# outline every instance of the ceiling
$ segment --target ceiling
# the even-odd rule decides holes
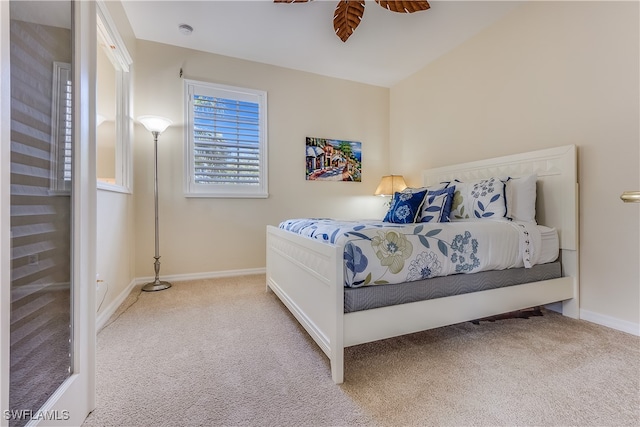
[[[523,2],[516,1],[430,1],[431,9],[410,14],[395,13],[382,8],[373,0],[367,0],[362,21],[347,42],[343,42],[335,35],[333,27],[333,12],[338,0],[316,0],[308,3],[276,4],[272,0],[198,1],[126,1],[121,2],[137,38],[325,75],[385,87],[391,87],[492,24]],[[179,24],[188,24],[195,29],[190,35],[183,35],[178,28]]]

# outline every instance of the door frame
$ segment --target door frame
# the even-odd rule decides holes
[[[11,151],[10,140],[10,67],[3,66],[9,63],[10,49],[9,2],[0,1],[0,61],[3,65],[0,70],[0,208],[0,344],[0,405],[0,426],[7,426],[9,421],[5,419],[5,411],[9,405],[9,378],[10,360],[9,356],[10,338],[10,265],[11,261],[10,236],[10,155]]]
[[[73,328],[72,353],[72,373],[40,409],[41,414],[50,418],[30,421],[29,426],[41,425],[54,426],[81,425],[86,417],[95,407],[95,361],[96,339],[95,283],[96,243],[96,156],[95,134],[96,68],[96,2],[72,1],[73,77],[74,147],[72,206],[72,309],[71,316]],[[9,393],[10,347],[10,267],[11,263],[10,226],[10,67],[3,66],[0,72],[0,195],[0,375],[0,426],[8,426]],[[3,64],[10,64],[10,10],[8,1],[0,1],[0,59]]]

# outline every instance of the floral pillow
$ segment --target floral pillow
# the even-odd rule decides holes
[[[426,198],[421,211],[420,222],[449,222],[449,218],[455,189],[455,186],[449,186],[449,187],[439,190],[427,192]]]
[[[427,190],[415,192],[395,192],[388,211],[383,221],[393,223],[413,223],[417,221],[420,215],[427,191]]]
[[[456,185],[450,215],[450,220],[455,221],[469,219],[501,218],[506,216],[505,189],[505,184],[498,178],[486,179],[468,182],[453,181],[448,186]]]

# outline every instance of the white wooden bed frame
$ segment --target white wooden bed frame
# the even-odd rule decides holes
[[[457,178],[464,181],[495,176],[523,176],[537,172],[537,222],[555,228],[559,231],[563,277],[554,279],[465,294],[349,313],[344,313],[343,247],[325,243],[271,226],[267,226],[267,288],[275,293],[330,359],[332,379],[337,385],[344,380],[344,348],[360,344],[556,302],[564,315],[579,318],[577,148],[573,145],[554,148],[432,169],[424,171],[424,184],[428,185]]]

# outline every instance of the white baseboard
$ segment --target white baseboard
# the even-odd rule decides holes
[[[580,311],[580,319],[638,336],[640,336],[640,324],[626,321],[582,309]],[[264,274],[267,268],[257,268],[255,269],[232,270],[222,271],[172,275],[162,276],[162,279],[171,282],[228,277],[247,275]],[[124,291],[119,296],[108,305],[97,318],[97,331],[101,328],[126,298],[135,286],[153,281],[153,276],[134,278]],[[548,307],[553,309],[556,307]]]
[[[584,320],[614,329],[634,335],[640,336],[640,324],[623,320],[582,309],[580,311],[580,319]]]
[[[224,271],[174,275],[162,276],[162,280],[173,282],[214,278],[230,277],[248,275],[262,274],[266,273],[266,268],[258,268],[256,269],[230,270]],[[124,301],[136,285],[147,283],[153,281],[154,276],[134,278],[130,283],[108,306],[103,309],[96,319],[96,332],[101,329]]]
[[[174,282],[215,278],[230,277],[246,275],[266,274],[266,268],[256,268],[254,269],[232,270],[211,272],[171,275],[162,275],[160,279],[167,281]],[[151,282],[155,279],[152,275],[147,277],[136,278],[136,284],[141,284]]]
[[[133,279],[127,287],[113,300],[111,302],[108,306],[104,308],[100,314],[96,318],[96,331],[100,331],[101,328],[104,327],[109,318],[115,313],[118,308],[124,301],[136,285],[137,284],[136,279]]]

